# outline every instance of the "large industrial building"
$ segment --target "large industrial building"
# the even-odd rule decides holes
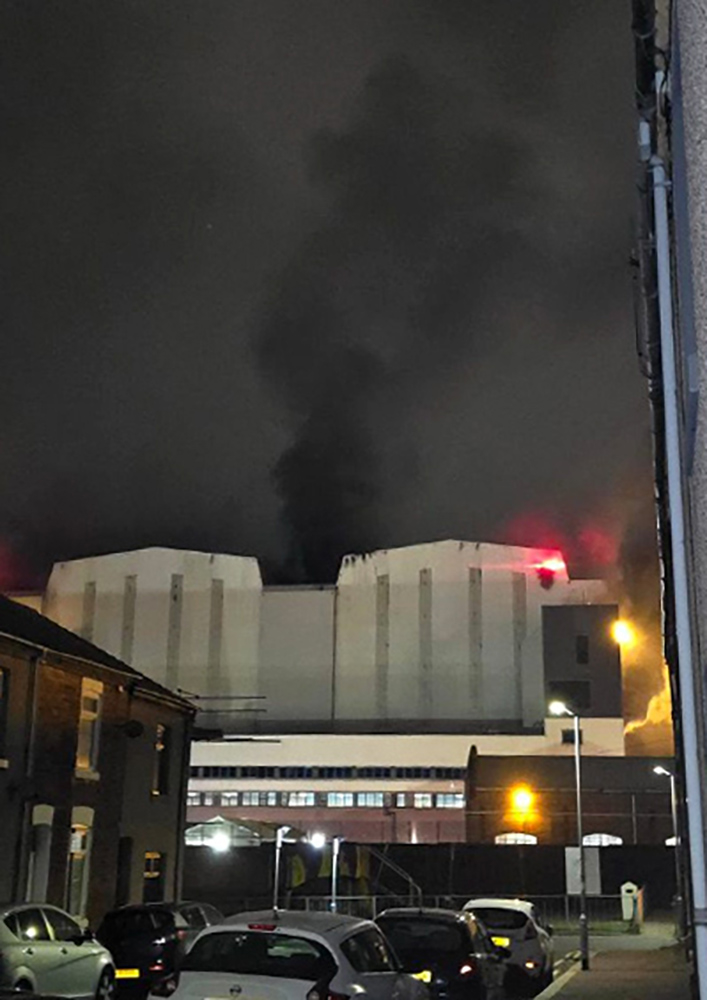
[[[265,587],[255,558],[154,548],[55,564],[43,602],[44,613],[169,687],[190,694],[199,709],[198,725],[212,737],[193,745],[188,818],[256,821],[341,834],[360,841],[416,841],[464,840],[468,831],[467,761],[473,744],[480,756],[572,756],[572,720],[547,718],[547,702],[561,698],[582,716],[582,750],[586,756],[624,757],[620,648],[611,633],[619,612],[602,581],[570,580],[560,552],[455,540],[345,557],[335,585]]]

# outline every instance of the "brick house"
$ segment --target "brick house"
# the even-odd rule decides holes
[[[180,889],[185,807],[193,710],[189,703],[102,650],[31,609],[0,596],[0,900],[51,902],[94,925],[108,908],[128,902],[178,897]]]

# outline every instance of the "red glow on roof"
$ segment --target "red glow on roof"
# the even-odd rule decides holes
[[[535,568],[550,573],[559,573],[566,572],[566,565],[564,559],[560,556],[554,556],[548,558],[537,564]]]

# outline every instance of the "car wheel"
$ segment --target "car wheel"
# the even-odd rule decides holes
[[[115,993],[115,979],[114,970],[107,968],[102,971],[95,993],[95,1000],[113,1000]]]

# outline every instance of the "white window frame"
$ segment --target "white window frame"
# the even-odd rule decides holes
[[[246,790],[240,793],[241,797],[241,805],[244,807],[260,807],[260,791]]]
[[[463,793],[437,793],[436,798],[436,804],[437,808],[463,809],[465,806],[465,798]]]
[[[307,808],[315,806],[316,800],[314,792],[306,791],[295,791],[288,794],[288,807],[302,807]]]
[[[422,809],[433,808],[433,794],[430,792],[415,792],[413,795],[413,806],[417,809]]]
[[[385,803],[384,792],[370,791],[368,792],[358,792],[356,795],[356,804],[358,807],[371,808],[383,808]]]
[[[605,847],[610,846],[619,846],[623,845],[623,838],[607,833],[590,833],[583,836],[583,846]]]
[[[494,840],[495,844],[500,845],[538,845],[538,839],[536,835],[518,831],[509,831],[497,835]]]
[[[221,806],[231,807],[238,806],[241,802],[240,797],[242,793],[235,791],[227,791],[221,793]],[[248,794],[247,792],[242,794]]]
[[[354,805],[354,792],[328,792],[327,795],[326,804],[328,808],[352,808]]]
[[[81,683],[75,769],[77,774],[81,776],[97,776],[100,747],[100,735],[104,686],[102,682],[89,677],[83,677]],[[84,726],[88,727],[88,736],[89,746],[86,756],[82,750],[82,736],[84,732]],[[92,700],[97,703],[95,709],[84,706],[86,700]]]
[[[187,807],[199,807],[201,804],[201,792],[189,791],[187,794]]]

